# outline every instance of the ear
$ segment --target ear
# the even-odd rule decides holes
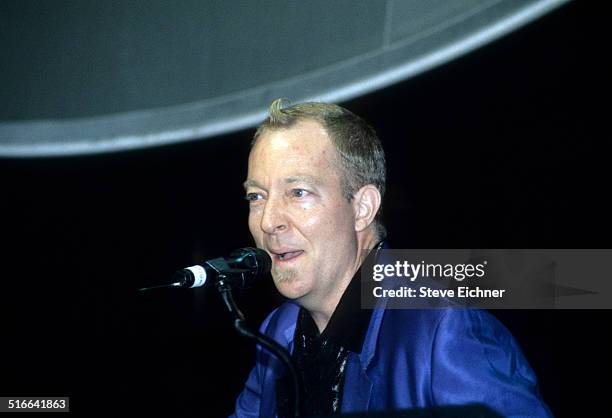
[[[381,195],[378,189],[373,185],[365,185],[358,190],[354,195],[353,204],[355,216],[355,230],[360,233],[372,224],[379,209],[381,204]]]

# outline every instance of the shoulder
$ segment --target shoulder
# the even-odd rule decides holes
[[[467,339],[474,340],[483,348],[495,346],[502,347],[508,350],[519,350],[518,346],[509,330],[496,318],[492,314],[485,310],[479,309],[464,309],[444,309],[439,318],[435,332],[437,341],[443,341],[450,338],[459,338],[459,341]]]
[[[536,377],[523,353],[521,348],[509,330],[496,318],[486,310],[476,309],[443,309],[432,315],[435,319],[436,328],[431,330],[432,337],[430,341],[432,368],[433,376],[443,376],[448,381],[451,374],[463,381],[468,376],[477,377],[480,382],[488,381],[497,385],[502,382],[516,388],[521,387],[534,391],[536,384]],[[496,380],[490,377],[496,375]]]
[[[507,332],[504,326],[492,315],[487,310],[456,307],[450,307],[446,308],[418,309],[384,309],[383,317],[386,324],[392,326],[396,326],[402,324],[409,327],[424,326],[428,326],[431,332],[431,326],[448,326],[452,325],[459,329],[472,328],[493,329],[499,332]]]
[[[431,385],[434,398],[438,403],[452,403],[479,402],[489,405],[505,416],[550,416],[550,412],[540,397],[536,376],[524,355],[518,343],[507,328],[489,312],[476,309],[457,309],[446,312],[440,319],[432,345],[431,360]]]
[[[385,345],[392,343],[401,346],[410,347],[414,350],[434,351],[447,349],[451,345],[479,351],[486,356],[491,354],[490,349],[494,347],[510,351],[521,351],[509,330],[491,314],[485,310],[458,308],[447,308],[443,309],[403,309],[383,310],[378,339]]]

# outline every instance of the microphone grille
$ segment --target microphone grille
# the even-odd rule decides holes
[[[258,248],[249,247],[245,249],[253,256],[246,258],[252,259],[255,264],[251,267],[256,267],[256,273],[258,276],[267,274],[270,272],[272,265],[272,261],[270,257],[267,252],[263,250]]]
[[[272,261],[267,252],[261,249],[252,247],[246,247],[233,251],[230,257],[235,260],[245,268],[249,269],[252,273],[252,277],[259,277],[265,275],[270,272],[272,265]]]

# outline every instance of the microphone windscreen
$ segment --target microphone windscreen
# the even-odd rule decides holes
[[[247,247],[234,251],[231,255],[232,258],[241,258],[243,266],[251,270],[255,276],[262,276],[267,274],[270,272],[272,265],[272,261],[267,252],[261,249],[252,247]]]

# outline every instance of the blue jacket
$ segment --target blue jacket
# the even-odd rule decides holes
[[[434,309],[426,310],[377,308],[373,312],[361,353],[349,353],[345,375],[341,412],[378,411],[477,403],[484,403],[506,417],[548,417],[552,414],[539,396],[535,375],[509,331],[487,311],[468,309]],[[284,367],[273,355],[258,346],[256,362],[236,403],[235,417],[274,417],[276,409],[275,380],[285,374]],[[293,340],[299,308],[295,303],[287,302],[271,313],[260,329],[288,349],[293,350]]]

